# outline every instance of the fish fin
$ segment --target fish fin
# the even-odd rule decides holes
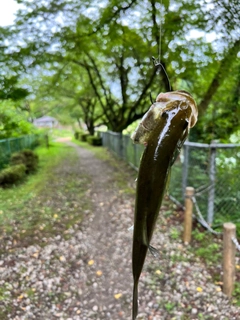
[[[155,258],[159,258],[160,256],[159,251],[155,248],[153,246],[149,245],[148,247],[150,252],[151,252],[151,253]]]
[[[132,308],[132,320],[135,320],[137,316],[138,312],[138,281],[134,281],[133,293]]]

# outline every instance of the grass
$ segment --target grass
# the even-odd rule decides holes
[[[221,245],[214,235],[211,234],[205,231],[200,231],[197,227],[196,229],[192,231],[193,242],[194,248],[194,253],[199,257],[203,259],[206,264],[210,266],[216,264],[220,262],[222,258],[222,249]],[[198,248],[196,248],[194,244],[196,244]]]
[[[49,149],[42,147],[37,148],[36,152],[39,156],[40,162],[38,172],[29,176],[25,182],[9,189],[0,189],[0,203],[2,204],[0,210],[0,230],[3,235],[9,235],[14,239],[13,242],[17,244],[20,240],[30,240],[32,244],[36,239],[36,242],[45,237],[65,232],[68,228],[82,220],[82,213],[90,208],[89,200],[84,196],[90,179],[83,174],[76,176],[76,171],[78,167],[78,157],[74,149],[65,145],[58,143],[52,143]]]
[[[53,167],[58,163],[61,158],[63,154],[63,150],[60,144],[54,144],[54,147],[47,149],[44,147],[38,147],[35,151],[39,156],[40,161],[39,166],[39,170],[34,174],[29,176],[25,182],[11,188],[1,189],[0,196],[1,208],[0,225],[6,217],[5,213],[7,213],[8,218],[10,218],[9,214],[11,214],[11,209],[18,207],[19,209],[23,207],[25,202],[34,197],[36,193],[40,191],[44,184],[44,180],[46,180],[48,172]]]
[[[198,228],[194,228],[196,229],[192,231],[193,240],[191,244],[191,248],[190,250],[204,262],[208,269],[208,270],[212,276],[214,282],[222,286],[222,277],[221,273],[222,269],[222,261],[223,257],[222,253],[223,251],[222,242],[222,238],[214,236],[208,232],[202,230]],[[239,274],[237,269],[236,272],[236,276],[234,289],[232,303],[240,307],[240,279]]]
[[[71,137],[74,133],[75,132],[71,129],[67,129],[63,128],[65,129],[53,128],[50,134],[50,135],[52,139],[55,139],[59,137],[63,138],[64,137]]]
[[[223,286],[222,279],[222,270],[223,250],[223,246],[222,237],[211,234],[198,224],[194,223],[193,225],[192,238],[190,245],[185,249],[191,254],[191,258],[175,255],[171,256],[171,262],[186,261],[191,261],[193,254],[195,258],[200,259],[205,265],[209,273],[211,274],[213,282],[221,287]],[[183,212],[181,211],[174,210],[173,206],[169,205],[165,209],[163,213],[166,223],[166,229],[169,230],[169,234],[172,241],[178,241],[182,239],[182,233],[179,228],[183,225]],[[239,271],[240,267],[238,264],[236,267],[236,276],[232,302],[235,306],[240,306],[240,276]]]
[[[48,134],[51,140],[61,137],[61,138],[65,137],[69,137],[73,136],[74,131],[72,129],[62,128],[63,129],[59,128],[43,128],[39,129],[39,132],[43,134]]]

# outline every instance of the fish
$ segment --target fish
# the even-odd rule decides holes
[[[159,94],[156,100],[144,116],[131,137],[134,143],[139,143],[145,146],[141,159],[138,174],[136,192],[133,235],[132,256],[133,290],[132,307],[132,320],[136,319],[138,312],[138,285],[148,249],[152,250],[150,244],[156,222],[169,177],[171,167],[179,154],[182,147],[189,133],[189,131],[197,122],[198,111],[196,103],[191,95],[187,91],[179,90]]]

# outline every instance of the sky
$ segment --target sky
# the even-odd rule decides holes
[[[14,15],[16,11],[20,8],[20,5],[18,4],[13,0],[0,0],[0,26],[5,26],[13,24],[15,16]],[[196,30],[192,30],[190,36],[190,38],[197,38],[203,36],[204,33],[203,32],[199,32]],[[216,37],[216,33],[213,33],[205,35],[208,42],[214,41]]]
[[[13,0],[0,0],[0,26],[4,26],[12,24],[14,20],[14,14],[20,6]]]

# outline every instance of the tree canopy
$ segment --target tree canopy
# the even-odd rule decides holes
[[[240,6],[237,0],[229,2],[206,0],[163,1],[149,0],[127,0],[122,2],[115,0],[71,0],[40,0],[36,2],[29,0],[16,0],[23,7],[18,12],[14,25],[4,29],[5,36],[1,38],[1,51],[8,62],[9,70],[5,79],[6,86],[0,99],[8,98],[14,100],[14,95],[9,93],[11,78],[14,86],[19,82],[22,88],[16,88],[17,97],[24,98],[24,93],[31,93],[28,98],[30,105],[36,114],[41,114],[55,109],[85,122],[89,131],[93,134],[96,126],[104,123],[111,130],[120,132],[136,120],[141,118],[151,104],[149,96],[151,91],[154,99],[160,91],[169,91],[167,80],[163,72],[157,73],[151,61],[152,55],[160,59],[168,74],[173,90],[183,89],[192,93],[199,106],[199,123],[192,133],[192,139],[208,141],[215,139],[227,140],[230,134],[240,129],[239,104],[239,90]]]

